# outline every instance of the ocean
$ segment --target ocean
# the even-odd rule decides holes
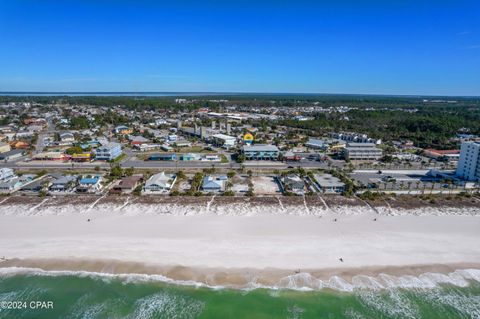
[[[396,285],[389,288],[375,289],[375,285],[368,288],[364,285],[355,286],[345,289],[288,289],[260,288],[244,290],[202,286],[193,284],[176,284],[159,280],[156,276],[126,275],[104,275],[96,273],[75,272],[19,271],[13,269],[1,269],[0,274],[0,318],[46,318],[50,319],[59,318],[141,318],[266,318],[350,318],[354,319],[367,318],[429,318],[433,319],[454,318],[480,318],[480,283],[478,279],[479,271],[473,271],[473,275],[462,272],[448,276],[456,280],[433,280],[437,277],[444,279],[444,275],[434,274],[424,277],[404,277],[402,286]]]

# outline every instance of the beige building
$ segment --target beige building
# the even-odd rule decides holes
[[[9,152],[11,149],[10,145],[6,143],[2,142],[0,142],[0,153],[2,153]]]

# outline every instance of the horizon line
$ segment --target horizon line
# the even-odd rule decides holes
[[[325,93],[303,92],[299,93],[291,92],[235,92],[221,91],[217,92],[213,91],[140,91],[136,92],[132,91],[0,91],[0,96],[7,96],[26,95],[31,94],[31,96],[52,94],[57,95],[63,95],[67,96],[75,94],[88,94],[94,96],[97,94],[103,94],[115,96],[116,93],[119,96],[126,94],[141,96],[145,96],[145,94],[168,94],[172,97],[176,96],[191,95],[198,94],[208,96],[213,96],[217,95],[221,96],[234,95],[258,95],[273,96],[278,95],[303,96],[301,95],[310,96],[333,96],[337,95],[350,96],[374,96],[397,97],[447,97],[470,98],[480,98],[480,95],[455,95],[443,94],[445,95],[437,94],[398,94],[376,93]]]

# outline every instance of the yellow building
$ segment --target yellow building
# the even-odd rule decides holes
[[[89,162],[92,160],[92,156],[91,153],[76,153],[72,155],[72,161],[79,162]]]

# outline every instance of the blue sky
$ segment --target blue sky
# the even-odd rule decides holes
[[[0,91],[170,91],[330,93],[467,95],[480,95],[480,1],[408,0],[267,1],[140,1],[49,1],[0,0]]]

